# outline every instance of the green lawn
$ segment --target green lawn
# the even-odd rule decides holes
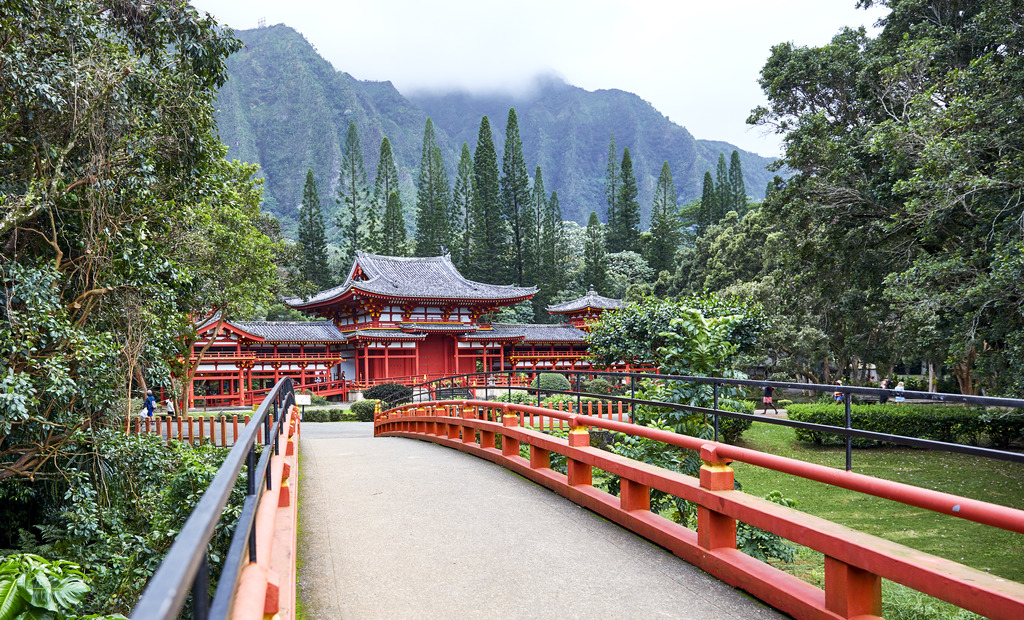
[[[775,489],[797,502],[798,509],[907,546],[968,565],[1019,582],[1024,582],[1024,536],[956,518],[735,462],[736,477],[745,492],[761,496]],[[895,448],[855,449],[853,453],[853,471],[863,474],[1013,507],[1024,508],[1024,466],[964,455]],[[745,434],[741,446],[779,455],[838,468],[845,467],[845,451],[841,448],[825,448],[796,442],[793,429],[756,422]],[[806,549],[794,565],[780,567],[797,574],[808,581],[820,583],[822,556]]]

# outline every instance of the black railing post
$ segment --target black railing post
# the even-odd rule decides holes
[[[629,378],[630,382],[631,398],[635,399],[636,394],[635,377],[631,374]],[[635,424],[635,403],[630,402],[629,406],[630,416],[630,422]]]
[[[849,431],[852,427],[851,404],[852,394],[848,392],[844,394],[845,418],[845,428]],[[852,436],[847,434],[845,439],[846,461],[846,471],[850,471],[852,468]]]
[[[512,382],[513,374],[511,369],[508,374],[508,402],[512,404]]]
[[[719,383],[713,383],[713,409],[715,410],[714,419],[714,441],[719,442],[719,417],[717,412],[719,408]]]
[[[209,583],[209,566],[208,555],[204,552],[196,575],[193,581],[192,589],[193,607],[193,616],[194,620],[207,620],[209,617],[210,606]]]
[[[581,373],[577,371],[576,374],[576,385],[577,403],[577,407],[576,414],[582,414],[581,403]]]
[[[247,497],[254,497],[256,494],[255,469],[255,442],[249,448],[247,459]],[[250,562],[255,563],[257,558],[256,551],[256,542],[255,521],[249,531],[249,536],[248,553]]]

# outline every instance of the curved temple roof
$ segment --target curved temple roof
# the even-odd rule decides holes
[[[580,311],[589,308],[606,310],[613,309],[619,309],[626,304],[621,300],[604,297],[597,294],[595,290],[591,287],[587,294],[580,298],[559,304],[547,307],[547,311],[552,314],[559,314]]]
[[[284,300],[287,305],[296,308],[303,308],[322,305],[351,291],[356,291],[392,297],[446,300],[491,301],[510,301],[522,298],[528,298],[537,292],[537,287],[502,286],[475,282],[464,278],[458,271],[448,255],[433,257],[396,257],[376,255],[357,251],[355,260],[347,280],[339,286],[318,293],[308,300],[293,298]]]

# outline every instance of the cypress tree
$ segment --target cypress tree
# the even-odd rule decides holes
[[[712,215],[711,224],[715,224],[723,219],[726,213],[732,209],[733,201],[729,183],[728,172],[724,153],[721,153],[718,159],[715,178],[716,208]]]
[[[481,121],[476,148],[473,157],[473,231],[470,247],[470,272],[473,278],[489,283],[503,284],[508,283],[510,276],[507,266],[511,257],[506,223],[502,217],[501,196],[496,152],[488,118],[484,116]]]
[[[583,273],[584,285],[593,287],[599,293],[603,292],[606,286],[607,272],[604,237],[601,224],[595,212],[591,212],[587,227],[585,240]]]
[[[373,193],[371,203],[373,212],[383,216],[376,234],[366,240],[371,252],[403,256],[406,239],[404,219],[401,208],[398,173],[389,139],[385,136],[382,140]],[[392,208],[391,193],[398,195],[397,212]]]
[[[459,234],[453,240],[452,260],[462,273],[469,273],[470,258],[469,253],[473,206],[473,159],[468,144],[464,142],[462,146],[456,179],[454,184],[452,205],[453,213],[453,221],[459,220]]]
[[[614,133],[611,134],[607,160],[605,181],[606,207],[606,216],[605,220],[608,227],[608,244],[618,246],[619,242],[616,236],[617,232],[617,216],[616,211],[618,207],[621,178],[619,166],[619,162]]]
[[[702,232],[708,228],[712,223],[712,219],[716,211],[717,195],[715,191],[714,183],[710,171],[706,171],[703,180],[702,196],[700,200],[700,207],[697,225],[698,225],[698,232]]]
[[[739,152],[735,149],[732,153],[728,172],[729,180],[729,185],[732,202],[731,210],[735,210],[741,216],[746,212],[747,200]]]
[[[639,252],[640,248],[640,207],[637,200],[638,190],[628,146],[624,151],[620,169],[621,181],[619,193],[619,199],[616,209],[616,231],[614,237],[616,245],[608,248],[609,253],[627,251]]]
[[[342,230],[342,236],[346,243],[344,253],[350,261],[355,255],[355,251],[360,249],[364,239],[364,230],[369,229],[374,232],[377,224],[375,214],[369,214],[364,225],[362,220],[367,214],[368,190],[366,186],[366,177],[359,138],[355,121],[350,120],[343,153],[337,193],[338,197],[337,202],[344,208],[337,214],[336,223]]]
[[[527,255],[535,244],[536,238],[531,233],[531,223],[536,219],[531,213],[529,178],[523,154],[516,112],[510,107],[507,119],[505,147],[502,163],[503,175],[500,182],[503,212],[511,230],[511,244],[513,263],[513,275],[517,285],[522,286],[525,282]]]
[[[544,285],[549,281],[553,268],[553,256],[549,256],[547,241],[549,224],[548,199],[545,189],[541,167],[537,165],[535,171],[533,186],[531,191],[530,206],[531,221],[530,225],[531,235],[534,241],[526,254],[528,271],[526,275],[526,282],[537,285],[539,289],[533,300],[535,321],[542,322],[546,315],[545,308],[547,304],[549,287]]]
[[[321,202],[312,170],[308,169],[304,186],[298,233],[301,256],[300,270],[302,278],[313,283],[323,289],[328,288],[331,282],[325,228],[321,208]]]
[[[442,253],[442,247],[450,243],[450,226],[449,187],[447,174],[440,148],[436,143],[432,121],[428,117],[425,128],[417,194],[416,241],[415,256],[435,256]]]
[[[670,168],[667,161],[663,163],[656,186],[652,206],[651,240],[648,249],[647,262],[656,275],[664,270],[672,271],[674,256],[679,242],[680,226],[678,205]]]

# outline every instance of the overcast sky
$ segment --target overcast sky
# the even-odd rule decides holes
[[[824,45],[842,26],[872,26],[885,9],[857,10],[855,0],[722,0],[706,2],[679,0],[521,0],[501,3],[490,0],[366,0],[357,3],[310,0],[193,0],[193,5],[237,30],[255,28],[262,17],[268,25],[283,23],[300,31],[334,67],[360,80],[391,81],[404,95],[421,89],[510,90],[526,89],[536,75],[553,74],[584,90],[619,89],[635,93],[698,138],[722,140],[763,155],[779,155],[779,139],[744,123],[751,109],[765,101],[756,80],[773,44],[791,40],[799,45]]]

